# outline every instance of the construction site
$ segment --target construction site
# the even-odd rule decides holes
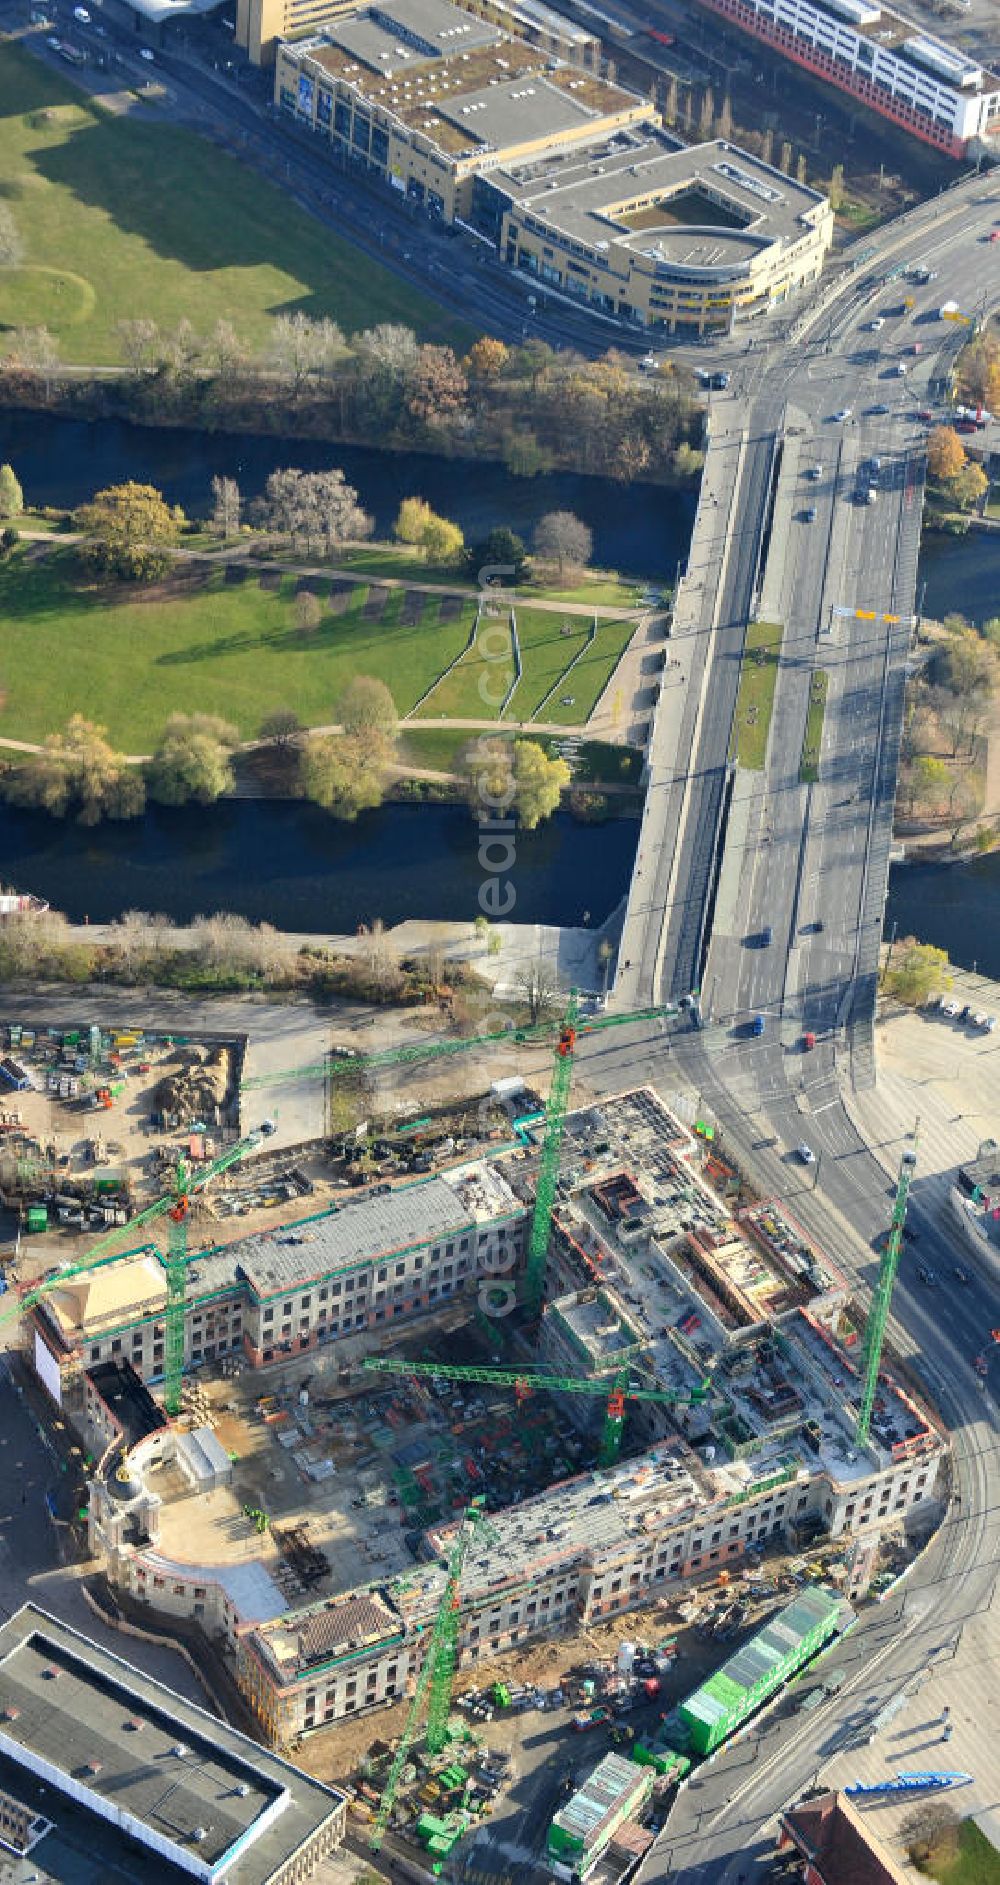
[[[14,1267],[27,1356],[91,1459],[86,1545],[123,1603],[196,1622],[221,1650],[263,1739],[353,1789],[352,1812],[376,1851],[387,1837],[415,1844],[438,1865],[461,1838],[499,1853],[534,1764],[551,1793],[550,1761],[562,1736],[593,1765],[608,1748],[625,1747],[654,1777],[569,1814],[565,1836],[585,1841],[588,1874],[612,1880],[636,1858],[668,1790],[751,1710],[769,1704],[898,1570],[935,1521],[946,1442],[935,1414],[888,1363],[882,1349],[913,1161],[904,1158],[873,1311],[865,1318],[836,1267],[776,1202],[756,1197],[710,1131],[686,1125],[650,1086],[595,1104],[571,1089],[578,1037],[634,1018],[581,1012],[572,997],[562,1020],[445,1041],[408,1040],[365,1057],[334,1047],[294,1078],[326,1085],[328,1130],[318,1141],[274,1148],[282,1075],[247,1075],[243,1045],[102,1038],[93,1044],[87,1111],[113,1051],[126,1068],[135,1147],[148,1171],[124,1173],[117,1220],[83,1248],[46,1160],[77,1156],[39,1111],[81,1103],[48,1085],[79,1040],[10,1041],[23,1137],[5,1156],[39,1163],[3,1191],[25,1234]],[[551,1076],[476,1082],[475,1049],[549,1052]],[[27,1266],[28,1212],[51,1206],[71,1257]],[[337,1083],[362,1075],[368,1117],[348,1129]],[[763,1646],[731,1676],[695,1706],[727,1654],[759,1636]],[[428,1067],[451,1086],[414,1115],[408,1073],[429,1093]],[[815,1602],[771,1640],[772,1618],[798,1592]],[[561,1875],[564,1848],[540,1838],[539,1863]],[[390,1107],[373,1099],[385,1071],[401,1076]],[[552,1719],[541,1736],[513,1725],[532,1712]]]

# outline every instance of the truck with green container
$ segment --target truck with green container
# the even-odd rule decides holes
[[[633,1747],[633,1759],[662,1773],[672,1771],[679,1751],[703,1757],[714,1752],[741,1724],[772,1698],[829,1643],[853,1623],[853,1613],[847,1602],[823,1586],[802,1590],[717,1671],[679,1706],[657,1734]]]
[[[577,1791],[556,1813],[549,1827],[546,1854],[549,1870],[559,1879],[585,1878],[599,1860],[621,1824],[639,1813],[652,1792],[656,1776],[651,1768],[641,1768],[627,1758],[612,1752],[604,1757]]]

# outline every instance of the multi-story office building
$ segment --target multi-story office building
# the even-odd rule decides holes
[[[551,58],[561,59],[595,72],[600,70],[601,48],[598,37],[569,20],[541,0],[455,0],[462,10],[522,38]],[[237,0],[236,41],[256,64],[272,64],[278,41],[313,31],[331,21],[346,18],[357,11],[359,0]]]
[[[503,261],[546,289],[651,331],[719,333],[751,319],[818,277],[833,234],[828,199],[723,140],[684,150],[665,135],[646,101],[440,0],[387,0],[384,6],[328,20],[309,38],[279,43],[274,96],[279,107],[327,143],[335,159],[378,175],[414,205],[485,240]]]
[[[381,1197],[365,1194],[315,1216],[194,1256],[188,1268],[183,1363],[190,1370],[240,1355],[258,1366],[440,1309],[515,1268],[521,1256],[527,1211],[496,1166],[478,1163],[393,1188]],[[59,1394],[62,1376],[106,1362],[129,1361],[143,1381],[157,1381],[164,1373],[166,1281],[158,1251],[112,1259],[50,1290],[34,1309],[34,1362],[50,1391]]]
[[[976,142],[993,140],[1000,129],[1000,77],[958,50],[935,39],[901,15],[869,0],[754,0],[700,0],[703,4],[815,75],[831,83],[910,132],[952,156],[962,159]]]
[[[346,1796],[310,1777],[30,1603],[0,1626],[0,1843],[8,1856],[3,1875],[20,1879],[132,1879],[138,1881],[227,1881],[227,1885],[301,1885],[344,1837]]]

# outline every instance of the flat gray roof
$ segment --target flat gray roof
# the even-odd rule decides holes
[[[345,1201],[331,1212],[253,1235],[217,1251],[192,1259],[190,1282],[196,1296],[236,1280],[237,1266],[260,1297],[267,1297],[327,1273],[368,1264],[446,1237],[464,1234],[494,1217],[525,1214],[500,1172],[478,1165],[459,1169],[449,1178],[436,1176],[395,1187],[382,1197],[366,1194]]]
[[[541,73],[535,72],[505,84],[493,85],[458,95],[454,100],[438,97],[434,101],[437,113],[480,141],[499,147],[577,129],[595,116],[594,112],[570,93],[553,85]]]
[[[363,16],[379,21],[391,32],[393,25],[439,47],[442,53],[467,50],[474,46],[493,43],[501,36],[497,28],[445,0],[383,0],[382,4],[369,7]]]
[[[32,1870],[45,1878],[155,1879],[208,1874],[223,1866],[228,1885],[255,1885],[272,1877],[342,1806],[343,1796],[315,1781],[30,1603],[0,1628],[0,1754],[11,1793],[32,1806],[46,1784],[41,1810],[56,1823],[59,1839],[47,1835],[31,1855]],[[79,1815],[80,1841],[67,1837],[67,1817],[74,1825]]]
[[[824,201],[821,195],[721,139],[690,148],[674,148],[652,123],[633,126],[582,152],[558,153],[491,172],[490,181],[527,213],[587,246],[622,247],[677,265],[700,270],[738,265],[771,241],[792,241],[801,231],[803,218]],[[744,225],[740,228],[691,226],[665,221],[635,230],[616,213],[619,206],[655,192],[668,200],[701,189],[723,202]]]
[[[361,12],[345,20],[327,23],[328,34],[343,49],[375,71],[392,76],[410,67],[425,66],[428,57],[452,55],[493,44],[500,36],[497,29],[448,4],[448,0],[394,0],[390,5]]]

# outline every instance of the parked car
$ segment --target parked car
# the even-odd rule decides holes
[[[763,1014],[757,1014],[754,1018],[752,1025],[752,1033],[754,1037],[759,1037],[763,1035],[765,1030],[765,1018]]]
[[[813,1165],[816,1161],[816,1155],[810,1146],[805,1142],[800,1142],[796,1149],[796,1153],[801,1162],[807,1165]]]

